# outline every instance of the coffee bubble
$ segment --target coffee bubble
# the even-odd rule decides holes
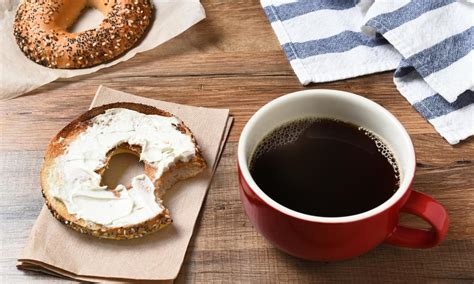
[[[304,118],[300,119],[286,123],[275,129],[265,136],[255,150],[252,156],[253,160],[257,158],[264,153],[268,152],[274,149],[282,146],[287,144],[294,143],[307,128],[311,126],[314,122],[318,120],[317,118]],[[252,165],[249,166],[252,167]]]
[[[398,166],[395,158],[392,151],[388,148],[384,142],[382,142],[380,138],[375,134],[369,130],[363,127],[359,127],[359,130],[363,131],[365,135],[372,139],[374,142],[377,149],[393,168],[394,172],[396,176],[400,183],[400,175]]]

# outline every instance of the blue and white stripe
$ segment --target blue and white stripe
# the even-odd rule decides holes
[[[424,0],[285,0],[261,0],[262,5],[281,44],[297,76],[302,84],[330,81],[395,69],[394,82],[401,93],[436,129],[449,143],[454,144],[474,134],[474,4],[465,1],[445,0],[428,1]]]
[[[357,1],[345,0],[318,1],[312,0],[261,0],[262,4],[274,30],[293,68],[301,83],[305,85],[314,82],[324,82],[348,78],[364,74],[373,73],[396,68],[402,57],[385,39],[371,36],[361,32],[361,27],[364,22],[364,14],[358,6]]]

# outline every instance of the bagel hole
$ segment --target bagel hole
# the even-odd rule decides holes
[[[86,6],[81,12],[78,18],[74,22],[67,30],[68,32],[73,33],[78,33],[83,32],[87,30],[94,29],[98,27],[104,19],[104,16],[101,11],[93,7]]]
[[[115,189],[117,185],[122,184],[128,188],[133,177],[137,176],[144,173],[144,166],[143,162],[140,162],[138,156],[134,154],[130,153],[120,153],[112,156],[109,161],[108,166],[105,170],[102,176],[101,185],[106,185],[110,189]]]

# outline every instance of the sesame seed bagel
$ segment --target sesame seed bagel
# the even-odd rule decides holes
[[[14,25],[14,35],[21,50],[28,58],[41,65],[52,68],[73,69],[90,67],[113,60],[134,46],[143,36],[151,21],[153,7],[150,0],[21,0],[17,10]],[[67,32],[75,22],[85,7],[94,7],[103,13],[104,19],[97,28],[77,33]]]
[[[181,121],[169,113],[150,106],[132,103],[115,103],[94,108],[84,113],[61,130],[50,142],[45,153],[44,161],[41,171],[41,185],[46,204],[54,217],[67,226],[81,233],[88,234],[96,237],[116,240],[138,238],[158,230],[172,223],[169,211],[163,206],[161,198],[165,192],[177,182],[197,175],[207,166],[201,154],[200,149],[190,129]],[[180,123],[171,123],[172,127],[181,138],[174,141],[169,141],[170,145],[178,144],[183,139],[190,142],[193,154],[184,159],[174,159],[165,169],[143,158],[144,151],[143,147],[151,147],[148,142],[135,144],[121,141],[110,148],[106,148],[100,166],[92,168],[100,181],[108,166],[112,156],[125,152],[134,154],[140,157],[144,165],[144,173],[143,177],[153,183],[153,188],[136,188],[132,178],[132,185],[122,186],[123,190],[118,189],[120,185],[113,189],[108,188],[101,183],[102,189],[91,189],[93,194],[101,194],[102,198],[108,194],[106,204],[101,198],[99,204],[94,198],[86,207],[79,202],[89,202],[90,196],[84,196],[81,190],[91,186],[81,173],[85,169],[80,163],[76,170],[74,159],[66,159],[67,163],[63,163],[66,157],[71,157],[80,158],[74,151],[78,145],[83,148],[84,153],[94,151],[94,145],[86,145],[88,133],[92,133],[94,127],[100,127],[101,132],[106,131],[108,127],[113,127],[112,119],[119,119],[113,116],[122,115],[117,110],[124,110],[136,112],[142,115],[135,124],[146,123],[148,128],[151,123],[141,119],[151,117],[157,117],[161,119],[166,119],[170,118]],[[102,209],[108,206],[112,207],[118,202],[122,202],[124,197],[132,196],[132,190],[140,202],[146,195],[136,195],[139,189],[152,195],[147,204],[151,202],[159,210],[138,219],[128,219],[127,223],[115,223],[107,224],[88,219],[87,210],[106,210],[101,212],[111,212],[117,214],[116,210]],[[126,217],[135,216],[140,209],[141,203],[133,203],[133,207]],[[135,135],[146,135],[151,137],[165,136],[166,132],[160,133],[148,134],[149,130]],[[110,140],[116,132],[126,132],[131,130],[115,131],[108,133]],[[96,142],[101,145],[107,137],[101,137]],[[75,195],[68,195],[66,191],[75,191],[80,193]],[[110,119],[100,120],[105,114],[110,114]],[[161,151],[151,151],[150,155],[155,156]],[[88,165],[88,160],[84,158],[84,165]],[[143,212],[151,212],[149,208],[145,208]],[[138,220],[135,224],[129,220]],[[63,196],[73,196],[70,198],[63,198]],[[119,221],[125,217],[119,217]],[[75,176],[77,170],[79,175]]]

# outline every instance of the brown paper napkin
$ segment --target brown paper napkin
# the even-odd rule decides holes
[[[170,210],[174,223],[158,232],[139,239],[122,241],[102,240],[75,232],[57,221],[44,205],[32,229],[27,245],[18,260],[17,268],[39,271],[58,276],[62,276],[85,281],[102,281],[158,280],[169,281],[175,279],[183,262],[185,253],[192,234],[194,226],[232,122],[227,109],[215,109],[196,107],[171,103],[139,97],[100,86],[90,107],[116,102],[133,102],[151,105],[170,112],[182,119],[193,132],[202,150],[209,167],[201,174],[191,179],[180,182],[167,192],[163,199],[166,207]]]

